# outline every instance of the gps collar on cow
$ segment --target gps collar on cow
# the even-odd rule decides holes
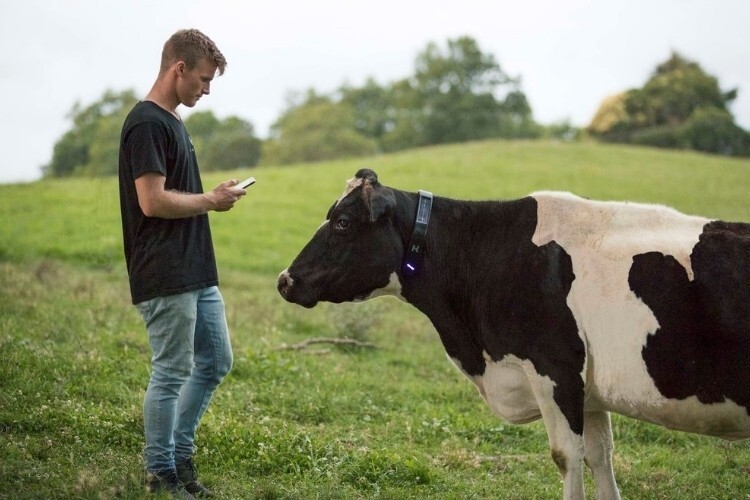
[[[426,249],[426,236],[433,200],[433,196],[431,192],[419,190],[419,196],[416,217],[414,227],[407,249],[402,269],[405,275],[410,276],[416,275],[421,269]]]

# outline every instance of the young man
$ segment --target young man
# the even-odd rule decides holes
[[[217,386],[229,371],[233,360],[223,300],[218,288],[218,277],[207,212],[229,210],[247,191],[238,187],[235,179],[229,180],[204,193],[191,139],[177,111],[179,104],[192,108],[202,96],[209,94],[211,82],[216,74],[223,74],[227,61],[213,42],[200,31],[192,29],[177,31],[164,45],[159,73],[149,93],[128,115],[122,128],[119,158],[119,180],[124,247],[132,300],[145,322],[152,351],[151,374],[143,405],[145,438],[146,483],[151,492],[165,490],[185,496],[210,496],[211,492],[198,482],[192,460],[195,432]]]

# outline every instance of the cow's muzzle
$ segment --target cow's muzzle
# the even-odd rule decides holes
[[[299,277],[293,277],[288,268],[280,273],[277,284],[277,289],[281,295],[286,301],[300,305],[306,308],[313,308],[318,302],[319,298],[314,288],[307,286],[303,286]]]
[[[291,289],[293,284],[293,280],[289,274],[288,270],[283,270],[280,274],[278,278],[277,289],[284,299],[290,302],[290,297]]]

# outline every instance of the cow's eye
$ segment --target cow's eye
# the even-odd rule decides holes
[[[348,229],[350,225],[350,221],[346,218],[345,217],[341,217],[337,219],[336,223],[335,228],[340,231]]]

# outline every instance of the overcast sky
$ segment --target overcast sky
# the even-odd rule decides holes
[[[288,92],[313,88],[320,92],[331,92],[345,82],[358,87],[370,76],[383,85],[414,74],[414,59],[431,40],[444,47],[446,40],[466,35],[474,38],[482,51],[493,55],[507,75],[520,76],[536,120],[545,124],[567,120],[578,126],[587,125],[604,97],[644,84],[658,63],[665,61],[673,50],[696,62],[718,79],[723,90],[739,88],[739,95],[731,109],[742,128],[750,129],[750,0],[481,0],[441,1],[378,0],[252,1],[206,0],[118,1],[98,0],[0,0],[0,88],[3,100],[0,121],[0,183],[40,179],[42,166],[50,161],[54,144],[72,125],[66,116],[77,101],[86,106],[100,99],[105,90],[135,89],[141,97],[148,92],[157,74],[163,42],[177,29],[197,27],[214,40],[229,62],[226,74],[213,82],[211,95],[201,100],[194,110],[212,110],[221,118],[234,114],[251,122],[261,138],[283,110]]]

